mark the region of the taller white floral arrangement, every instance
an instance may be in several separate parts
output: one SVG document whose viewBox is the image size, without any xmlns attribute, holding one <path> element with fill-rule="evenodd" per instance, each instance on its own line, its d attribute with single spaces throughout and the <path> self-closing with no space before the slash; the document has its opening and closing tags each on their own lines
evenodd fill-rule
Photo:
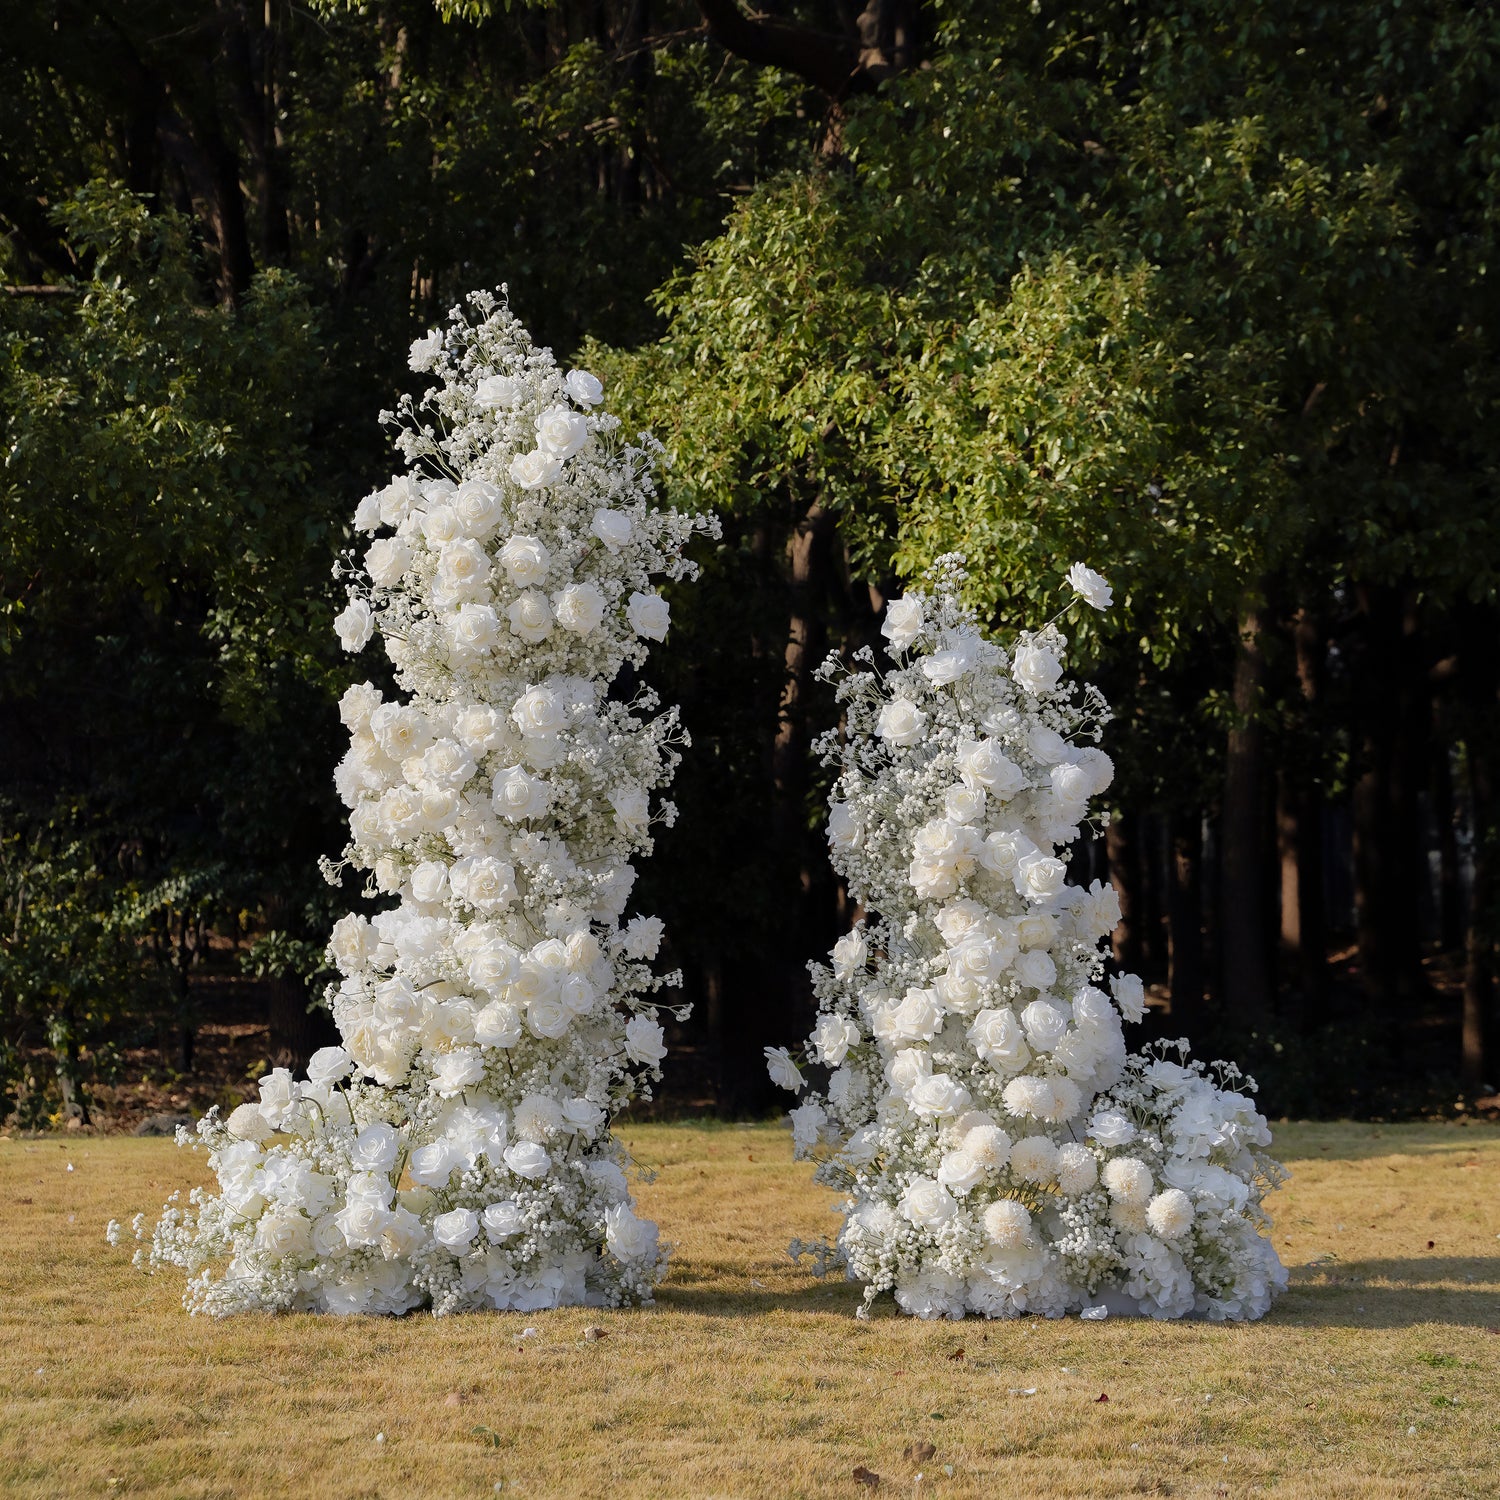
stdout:
<svg viewBox="0 0 1500 1500">
<path fill-rule="evenodd" d="M 929 1317 L 1142 1313 L 1153 1316 L 1259 1317 L 1287 1278 L 1267 1237 L 1262 1198 L 1285 1175 L 1267 1153 L 1271 1135 L 1230 1065 L 1186 1065 L 1185 1043 L 1128 1056 L 1121 1024 L 1144 1014 L 1142 981 L 1118 974 L 1104 988 L 1102 942 L 1121 916 L 1112 888 L 1069 884 L 1067 854 L 1114 769 L 1097 743 L 1109 712 L 1099 692 L 1063 679 L 1064 636 L 1053 626 L 1017 637 L 1009 652 L 984 637 L 960 599 L 961 559 L 941 559 L 925 589 L 891 601 L 883 629 L 895 669 L 882 676 L 869 651 L 838 688 L 845 726 L 821 747 L 838 772 L 827 826 L 834 865 L 869 916 L 834 946 L 831 966 L 812 966 L 819 1016 L 804 1054 L 828 1079 L 791 1113 L 798 1155 L 820 1157 L 817 1178 L 846 1194 L 837 1257 L 866 1288 L 865 1308 L 885 1290 L 909 1313 Z M 1077 564 L 1068 579 L 1080 598 L 1102 610 L 1113 602 L 1105 579 Z M 767 1049 L 773 1078 L 799 1095 L 807 1086 L 796 1059 L 782 1049 Z"/>
<path fill-rule="evenodd" d="M 665 1047 L 653 996 L 678 978 L 653 972 L 663 923 L 629 911 L 636 857 L 651 852 L 653 825 L 672 823 L 676 809 L 658 800 L 686 741 L 676 715 L 629 674 L 668 633 L 669 607 L 656 585 L 695 576 L 683 546 L 715 523 L 654 504 L 652 439 L 623 442 L 594 375 L 561 371 L 496 297 L 481 292 L 411 348 L 411 367 L 437 381 L 393 415 L 406 470 L 358 505 L 354 530 L 375 539 L 347 565 L 351 596 L 335 626 L 351 653 L 380 637 L 400 692 L 389 698 L 365 681 L 340 701 L 351 744 L 335 778 L 351 816 L 345 863 L 367 873 L 366 894 L 394 903 L 371 918 L 351 913 L 335 926 L 329 952 L 342 978 L 330 997 L 343 1044 L 314 1054 L 304 1080 L 278 1068 L 261 1081 L 260 1100 L 199 1124 L 219 1188 L 169 1205 L 150 1242 L 150 1262 L 188 1269 L 187 1306 L 216 1315 L 247 1309 L 390 1313 L 648 1302 L 665 1264 L 655 1225 L 636 1216 L 611 1116 L 659 1074 Z"/>
</svg>

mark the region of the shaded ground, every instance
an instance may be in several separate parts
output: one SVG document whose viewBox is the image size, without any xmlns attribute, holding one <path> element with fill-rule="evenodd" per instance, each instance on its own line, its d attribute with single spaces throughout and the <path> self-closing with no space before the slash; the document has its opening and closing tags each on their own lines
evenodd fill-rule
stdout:
<svg viewBox="0 0 1500 1500">
<path fill-rule="evenodd" d="M 383 1321 L 250 1317 L 213 1325 L 182 1314 L 177 1276 L 142 1277 L 101 1236 L 105 1218 L 153 1210 L 171 1189 L 197 1181 L 202 1162 L 161 1141 L 81 1138 L 0 1141 L 0 1202 L 5 1204 L 5 1253 L 0 1259 L 0 1491 L 15 1496 L 475 1496 L 744 1497 L 868 1496 L 856 1468 L 881 1477 L 879 1493 L 913 1497 L 1082 1496 L 1493 1497 L 1500 1487 L 1500 1131 L 1480 1125 L 1281 1126 L 1277 1141 L 1295 1176 L 1274 1201 L 1277 1247 L 1293 1269 L 1293 1290 L 1260 1325 L 1035 1322 L 926 1325 L 888 1315 L 856 1323 L 853 1287 L 819 1282 L 785 1256 L 786 1240 L 829 1230 L 828 1204 L 775 1126 L 643 1124 L 624 1131 L 639 1160 L 660 1174 L 640 1195 L 679 1249 L 656 1309 Z"/>
</svg>

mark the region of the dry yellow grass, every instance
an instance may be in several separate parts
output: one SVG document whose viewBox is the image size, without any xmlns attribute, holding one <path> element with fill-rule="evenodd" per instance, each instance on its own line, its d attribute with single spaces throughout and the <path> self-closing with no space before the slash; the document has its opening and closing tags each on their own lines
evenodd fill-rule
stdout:
<svg viewBox="0 0 1500 1500">
<path fill-rule="evenodd" d="M 880 1494 L 903 1496 L 1494 1496 L 1500 1493 L 1500 1131 L 1446 1126 L 1281 1126 L 1277 1143 L 1296 1175 L 1275 1201 L 1278 1247 L 1293 1268 L 1293 1289 L 1263 1324 L 1236 1327 L 1076 1321 L 925 1325 L 887 1315 L 856 1323 L 854 1288 L 820 1283 L 786 1259 L 787 1238 L 827 1230 L 827 1194 L 812 1188 L 777 1127 L 636 1126 L 624 1132 L 641 1161 L 661 1169 L 641 1198 L 680 1248 L 656 1310 L 379 1321 L 255 1317 L 215 1324 L 185 1317 L 174 1276 L 142 1277 L 101 1237 L 105 1218 L 153 1208 L 200 1165 L 164 1141 L 72 1138 L 0 1143 L 0 1489 L 7 1495 L 304 1496 L 569 1496 L 865 1496 L 856 1467 L 881 1475 Z M 911 1444 L 932 1444 L 931 1457 L 905 1457 Z M 592 1322 L 609 1336 L 584 1341 Z"/>
</svg>

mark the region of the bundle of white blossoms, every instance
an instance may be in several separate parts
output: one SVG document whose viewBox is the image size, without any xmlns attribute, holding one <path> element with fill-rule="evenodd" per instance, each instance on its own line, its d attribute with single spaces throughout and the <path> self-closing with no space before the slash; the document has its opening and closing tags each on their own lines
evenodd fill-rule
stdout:
<svg viewBox="0 0 1500 1500">
<path fill-rule="evenodd" d="M 846 1193 L 836 1258 L 866 1288 L 865 1309 L 884 1290 L 918 1317 L 1142 1313 L 1155 1317 L 1257 1318 L 1287 1279 L 1267 1237 L 1262 1198 L 1285 1174 L 1266 1153 L 1271 1136 L 1231 1066 L 1174 1063 L 1159 1049 L 1128 1058 L 1121 1021 L 1141 1019 L 1145 994 L 1139 977 L 1117 974 L 1104 989 L 1101 944 L 1121 915 L 1111 887 L 1068 884 L 1066 854 L 1114 771 L 1097 742 L 1109 711 L 1098 691 L 1063 681 L 1064 636 L 1053 626 L 1020 635 L 1009 652 L 985 638 L 958 598 L 962 560 L 949 556 L 932 571 L 929 589 L 892 600 L 883 629 L 896 668 L 882 677 L 867 650 L 838 687 L 845 727 L 820 747 L 838 771 L 827 829 L 835 867 L 870 916 L 834 946 L 831 966 L 811 966 L 819 1013 L 804 1059 L 830 1072 L 791 1115 L 798 1156 L 820 1157 L 817 1179 Z M 1113 602 L 1105 580 L 1078 564 L 1068 577 L 1077 594 L 1100 609 Z M 767 1049 L 772 1078 L 797 1094 L 808 1084 L 785 1049 Z"/>
<path fill-rule="evenodd" d="M 217 1315 L 247 1309 L 390 1313 L 648 1302 L 666 1263 L 655 1225 L 636 1216 L 611 1116 L 659 1075 L 665 1048 L 651 995 L 679 978 L 651 971 L 663 934 L 657 917 L 625 917 L 635 876 L 631 858 L 651 852 L 653 824 L 673 822 L 673 805 L 651 799 L 670 779 L 686 736 L 649 690 L 618 691 L 668 629 L 669 609 L 654 582 L 695 576 L 683 546 L 715 523 L 654 505 L 652 439 L 623 443 L 592 374 L 560 371 L 495 296 L 480 294 L 412 348 L 411 365 L 441 381 L 391 415 L 408 470 L 359 504 L 353 526 L 373 539 L 351 575 L 350 601 L 335 625 L 350 652 L 381 635 L 401 694 L 391 700 L 366 681 L 340 701 L 352 742 L 335 779 L 351 817 L 346 863 L 368 872 L 367 893 L 397 900 L 373 918 L 349 914 L 334 927 L 329 953 L 342 978 L 329 995 L 343 1043 L 315 1054 L 302 1081 L 280 1067 L 261 1081 L 260 1101 L 198 1125 L 219 1189 L 170 1202 L 151 1240 L 149 1262 L 188 1269 L 187 1307 Z"/>
</svg>

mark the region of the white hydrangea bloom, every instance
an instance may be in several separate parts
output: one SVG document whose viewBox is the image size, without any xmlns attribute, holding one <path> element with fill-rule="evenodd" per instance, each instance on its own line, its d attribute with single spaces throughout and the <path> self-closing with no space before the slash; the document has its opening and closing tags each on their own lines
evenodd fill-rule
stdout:
<svg viewBox="0 0 1500 1500">
<path fill-rule="evenodd" d="M 1287 1279 L 1267 1238 L 1262 1199 L 1284 1174 L 1266 1152 L 1270 1134 L 1228 1065 L 1177 1064 L 1161 1049 L 1128 1056 L 1121 1022 L 1141 1019 L 1146 995 L 1138 977 L 1114 974 L 1105 989 L 1103 942 L 1120 917 L 1112 889 L 1068 884 L 1068 849 L 1114 770 L 1095 742 L 1110 715 L 1098 691 L 1069 684 L 1062 673 L 1067 642 L 1055 627 L 1023 635 L 1006 650 L 986 639 L 959 600 L 960 560 L 941 559 L 929 587 L 890 602 L 884 629 L 895 670 L 846 674 L 838 687 L 845 733 L 822 742 L 824 758 L 840 772 L 830 793 L 831 860 L 866 918 L 813 973 L 819 1014 L 803 1060 L 833 1071 L 821 1091 L 784 1048 L 766 1049 L 773 1079 L 805 1097 L 796 1116 L 820 1123 L 793 1136 L 799 1156 L 819 1155 L 818 1178 L 846 1195 L 839 1249 L 849 1274 L 919 1317 L 1060 1315 L 1100 1303 L 1150 1316 L 1259 1317 Z M 1110 602 L 1103 579 L 1080 567 L 1068 579 L 1081 598 L 1100 609 Z"/>
<path fill-rule="evenodd" d="M 624 667 L 639 668 L 671 622 L 660 586 L 695 576 L 683 548 L 715 523 L 655 504 L 653 439 L 624 440 L 593 375 L 561 371 L 495 296 L 479 294 L 411 348 L 412 369 L 433 372 L 435 384 L 392 416 L 407 470 L 360 504 L 355 528 L 376 538 L 340 567 L 352 582 L 337 634 L 350 652 L 380 636 L 401 692 L 390 702 L 370 683 L 348 690 L 339 707 L 351 744 L 335 782 L 351 816 L 345 865 L 367 872 L 367 892 L 397 899 L 372 917 L 350 914 L 336 924 L 328 953 L 341 978 L 328 995 L 343 1044 L 314 1055 L 305 1082 L 278 1068 L 263 1080 L 260 1101 L 199 1126 L 219 1187 L 168 1207 L 154 1233 L 149 1259 L 188 1270 L 187 1307 L 216 1315 L 247 1309 L 385 1313 L 648 1303 L 666 1264 L 655 1226 L 636 1217 L 610 1118 L 659 1076 L 665 1048 L 654 995 L 679 979 L 650 969 L 663 933 L 656 917 L 627 914 L 636 858 L 652 851 L 652 827 L 676 816 L 659 798 L 687 742 L 675 713 L 642 688 L 627 702 L 608 694 Z"/>
</svg>

